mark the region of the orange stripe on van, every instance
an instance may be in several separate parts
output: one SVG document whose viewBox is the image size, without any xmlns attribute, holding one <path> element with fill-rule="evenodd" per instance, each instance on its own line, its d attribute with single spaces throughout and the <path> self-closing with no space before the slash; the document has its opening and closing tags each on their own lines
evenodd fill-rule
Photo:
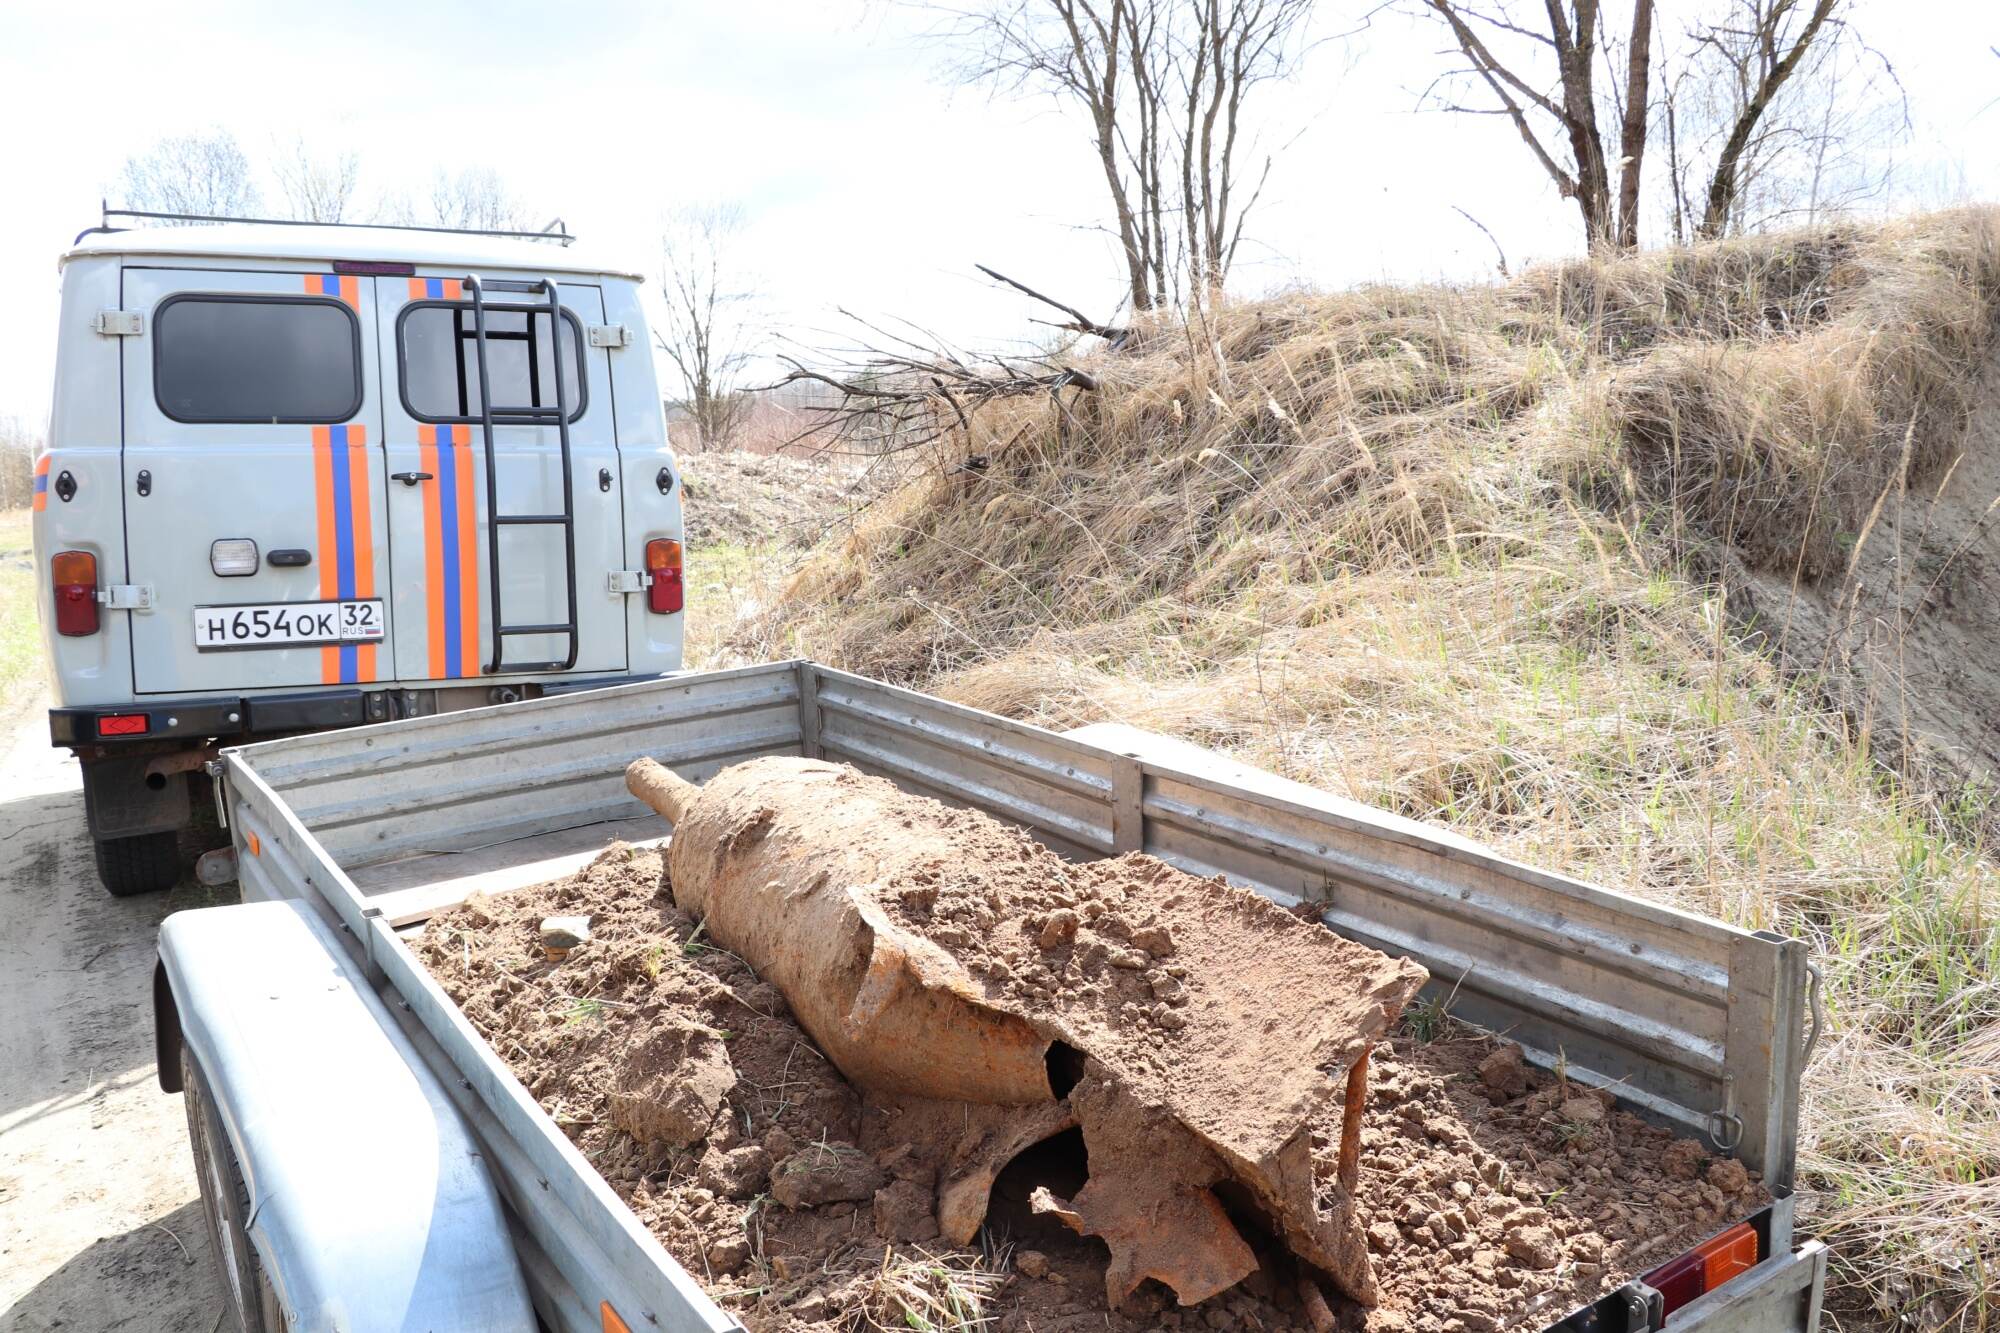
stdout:
<svg viewBox="0 0 2000 1333">
<path fill-rule="evenodd" d="M 451 301 L 459 301 L 463 299 L 463 281 L 458 279 L 443 279 L 444 299 Z"/>
<path fill-rule="evenodd" d="M 315 560 L 319 570 L 319 595 L 322 600 L 335 600 L 338 596 L 338 534 L 334 492 L 331 427 L 322 425 L 312 428 L 317 524 L 317 548 Z M 338 684 L 340 679 L 339 649 L 336 644 L 321 647 L 322 684 Z"/>
<path fill-rule="evenodd" d="M 474 467 L 470 427 L 466 425 L 452 426 L 452 445 L 460 481 L 457 498 L 458 509 L 461 660 L 461 675 L 476 676 L 482 673 L 479 646 L 479 590 L 477 512 L 473 483 Z M 498 539 L 496 532 L 489 535 L 489 540 Z"/>
<path fill-rule="evenodd" d="M 446 629 L 443 518 L 441 507 L 441 486 L 434 484 L 423 487 L 428 662 L 430 679 L 443 679 L 446 675 L 445 635 Z M 418 428 L 420 469 L 435 478 L 440 476 L 436 425 L 423 425 Z M 413 288 L 420 286 L 422 280 L 412 279 Z"/>
</svg>

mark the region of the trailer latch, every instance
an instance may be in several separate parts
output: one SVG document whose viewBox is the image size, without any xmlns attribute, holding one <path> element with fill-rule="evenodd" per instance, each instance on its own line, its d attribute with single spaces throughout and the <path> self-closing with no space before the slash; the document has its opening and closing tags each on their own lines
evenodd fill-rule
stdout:
<svg viewBox="0 0 2000 1333">
<path fill-rule="evenodd" d="M 108 609 L 151 610 L 154 603 L 154 588 L 150 585 L 108 585 L 98 591 L 98 600 Z"/>
<path fill-rule="evenodd" d="M 623 325 L 590 325 L 587 329 L 587 340 L 590 347 L 607 348 L 622 348 L 630 345 L 632 338 L 630 329 Z"/>
<path fill-rule="evenodd" d="M 638 593 L 646 590 L 649 581 L 647 571 L 621 571 L 609 571 L 607 578 L 607 591 L 613 595 Z"/>
<path fill-rule="evenodd" d="M 144 332 L 144 315 L 138 312 L 118 310 L 107 310 L 98 312 L 93 321 L 94 331 L 101 335 L 115 337 L 142 336 Z"/>
</svg>

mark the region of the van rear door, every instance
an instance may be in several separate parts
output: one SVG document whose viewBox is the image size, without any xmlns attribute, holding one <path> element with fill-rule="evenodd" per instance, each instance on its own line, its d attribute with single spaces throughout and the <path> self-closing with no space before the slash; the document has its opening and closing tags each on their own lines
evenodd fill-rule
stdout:
<svg viewBox="0 0 2000 1333">
<path fill-rule="evenodd" d="M 461 269 L 457 273 L 378 279 L 378 326 L 389 390 L 383 396 L 392 541 L 395 673 L 405 682 L 475 680 L 495 673 L 494 587 L 497 568 L 501 612 L 507 626 L 560 626 L 568 621 L 571 576 L 560 524 L 493 524 L 492 493 L 502 516 L 559 515 L 564 503 L 559 430 L 552 422 L 495 424 L 490 459 L 482 426 L 474 311 Z M 570 487 L 573 510 L 576 654 L 570 675 L 621 672 L 627 664 L 624 595 L 610 591 L 607 575 L 624 567 L 624 526 L 609 352 L 589 346 L 585 329 L 604 320 L 601 287 L 557 279 L 563 317 L 558 350 L 545 295 L 487 292 L 488 376 L 495 407 L 553 409 L 559 372 L 570 409 Z M 571 652 L 567 633 L 512 634 L 504 642 L 505 663 L 561 664 Z M 533 677 L 562 672 L 504 670 L 500 675 Z M 506 274 L 508 282 L 531 282 L 536 275 Z"/>
<path fill-rule="evenodd" d="M 384 594 L 388 559 L 372 280 L 320 271 L 250 272 L 129 266 L 123 270 L 122 308 L 146 314 L 143 336 L 123 338 L 124 476 L 129 582 L 155 590 L 151 609 L 132 611 L 133 679 L 139 694 L 199 693 L 288 686 L 359 685 L 388 677 L 392 606 Z"/>
</svg>

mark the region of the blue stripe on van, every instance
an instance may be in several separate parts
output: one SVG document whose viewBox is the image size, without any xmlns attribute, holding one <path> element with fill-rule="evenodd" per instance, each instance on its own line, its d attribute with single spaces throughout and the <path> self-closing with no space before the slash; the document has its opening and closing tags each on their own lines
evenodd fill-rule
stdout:
<svg viewBox="0 0 2000 1333">
<path fill-rule="evenodd" d="M 330 429 L 330 441 L 334 449 L 339 450 L 332 472 L 337 539 L 338 596 L 344 600 L 355 597 L 355 548 L 351 480 L 345 452 L 348 445 L 348 427 L 338 424 Z M 343 684 L 358 681 L 358 645 L 344 643 L 340 649 L 340 679 Z"/>
<path fill-rule="evenodd" d="M 458 462 L 450 426 L 438 427 L 439 497 L 443 552 L 443 583 L 446 675 L 455 678 L 462 674 L 462 658 L 459 628 L 462 612 L 458 489 L 463 482 L 458 473 Z"/>
</svg>

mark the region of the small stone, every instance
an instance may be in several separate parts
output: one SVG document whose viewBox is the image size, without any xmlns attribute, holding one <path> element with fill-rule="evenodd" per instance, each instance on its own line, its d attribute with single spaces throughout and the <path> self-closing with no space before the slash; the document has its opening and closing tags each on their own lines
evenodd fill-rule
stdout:
<svg viewBox="0 0 2000 1333">
<path fill-rule="evenodd" d="M 774 1125 L 766 1134 L 761 1143 L 773 1162 L 781 1161 L 794 1153 L 797 1148 L 796 1139 L 782 1127 Z"/>
<path fill-rule="evenodd" d="M 1706 1173 L 1707 1183 L 1725 1195 L 1741 1194 L 1750 1187 L 1749 1174 L 1739 1160 L 1725 1158 L 1716 1161 L 1710 1165 Z"/>
<path fill-rule="evenodd" d="M 744 1267 L 751 1257 L 751 1246 L 747 1237 L 740 1234 L 733 1234 L 709 1243 L 706 1249 L 705 1256 L 710 1267 L 719 1274 L 734 1274 Z"/>
<path fill-rule="evenodd" d="M 1133 946 L 1154 957 L 1171 957 L 1176 951 L 1176 944 L 1168 927 L 1164 925 L 1147 925 L 1133 932 L 1130 938 Z"/>
<path fill-rule="evenodd" d="M 1552 1232 L 1545 1226 L 1531 1226 L 1509 1232 L 1505 1239 L 1505 1247 L 1509 1255 L 1526 1267 L 1539 1270 L 1546 1270 L 1555 1267 L 1559 1257 L 1557 1242 Z"/>
<path fill-rule="evenodd" d="M 1367 1236 L 1370 1247 L 1378 1253 L 1386 1255 L 1392 1253 L 1400 1243 L 1401 1237 L 1394 1226 L 1384 1222 L 1376 1222 L 1367 1229 Z"/>
<path fill-rule="evenodd" d="M 768 1179 L 771 1168 L 771 1157 L 764 1147 L 752 1144 L 725 1152 L 710 1151 L 703 1156 L 699 1177 L 700 1184 L 722 1197 L 733 1199 L 747 1198 L 762 1191 Z"/>
<path fill-rule="evenodd" d="M 1152 1020 L 1157 1026 L 1170 1031 L 1179 1030 L 1187 1026 L 1188 1020 L 1182 1012 L 1161 1003 L 1150 1012 Z"/>
<path fill-rule="evenodd" d="M 1689 1139 L 1677 1139 L 1668 1146 L 1663 1155 L 1663 1164 L 1667 1174 L 1674 1179 L 1693 1180 L 1699 1175 L 1707 1154 L 1696 1140 Z"/>
<path fill-rule="evenodd" d="M 1022 1250 L 1017 1252 L 1014 1258 L 1015 1267 L 1023 1275 L 1032 1278 L 1041 1278 L 1046 1276 L 1049 1271 L 1049 1262 L 1047 1256 L 1036 1250 Z"/>
<path fill-rule="evenodd" d="M 1602 1103 L 1597 1098 L 1585 1095 L 1568 1099 L 1561 1104 L 1560 1113 L 1565 1121 L 1578 1125 L 1596 1125 L 1604 1120 L 1606 1112 Z"/>
<path fill-rule="evenodd" d="M 1424 1121 L 1423 1127 L 1425 1135 L 1436 1142 L 1453 1142 L 1462 1137 L 1462 1131 L 1459 1126 L 1450 1120 L 1442 1117 L 1435 1117 Z"/>
<path fill-rule="evenodd" d="M 826 1318 L 830 1311 L 830 1302 L 825 1292 L 816 1290 L 790 1304 L 789 1312 L 794 1318 L 808 1324 L 818 1323 Z"/>
<path fill-rule="evenodd" d="M 795 1209 L 844 1202 L 850 1203 L 869 1200 L 883 1183 L 881 1171 L 867 1155 L 848 1143 L 809 1144 L 785 1159 L 771 1173 L 770 1189 L 773 1197 L 788 1208 Z"/>
<path fill-rule="evenodd" d="M 938 1234 L 931 1191 L 911 1180 L 899 1179 L 874 1192 L 873 1215 L 876 1229 L 883 1239 L 891 1241 L 916 1242 L 935 1238 Z"/>
<path fill-rule="evenodd" d="M 1459 1180 L 1452 1183 L 1451 1190 L 1453 1197 L 1462 1202 L 1472 1199 L 1474 1192 L 1474 1187 L 1467 1181 Z"/>
<path fill-rule="evenodd" d="M 589 941 L 591 937 L 590 923 L 592 918 L 587 915 L 560 915 L 545 917 L 540 924 L 540 938 L 547 957 L 552 961 L 560 961 L 573 949 Z"/>
<path fill-rule="evenodd" d="M 1038 942 L 1042 951 L 1053 951 L 1065 947 L 1074 941 L 1080 923 L 1077 913 L 1064 907 L 1051 913 L 1044 923 L 1040 932 Z"/>
<path fill-rule="evenodd" d="M 1478 1075 L 1481 1082 L 1487 1089 L 1506 1100 L 1522 1095 L 1527 1089 L 1528 1075 L 1521 1047 L 1511 1044 L 1503 1044 L 1478 1065 Z"/>
</svg>

